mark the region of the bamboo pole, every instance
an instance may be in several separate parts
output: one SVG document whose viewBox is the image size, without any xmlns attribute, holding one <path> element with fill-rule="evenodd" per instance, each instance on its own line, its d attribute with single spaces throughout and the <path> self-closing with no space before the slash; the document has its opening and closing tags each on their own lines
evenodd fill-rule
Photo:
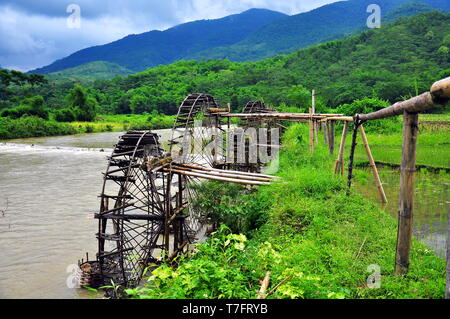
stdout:
<svg viewBox="0 0 450 319">
<path fill-rule="evenodd" d="M 405 101 L 398 102 L 386 108 L 367 114 L 359 114 L 359 120 L 364 121 L 378 119 L 399 115 L 402 115 L 405 111 L 411 113 L 416 113 L 430 109 L 439 104 L 444 105 L 450 100 L 450 77 L 446 78 L 438 81 L 433 84 L 429 91 Z"/>
<path fill-rule="evenodd" d="M 334 172 L 336 174 L 341 173 L 341 175 L 344 175 L 344 155 L 346 138 L 348 130 L 348 123 L 346 120 L 344 123 L 341 139 L 338 156 L 335 163 Z"/>
<path fill-rule="evenodd" d="M 175 173 L 189 176 L 193 176 L 206 179 L 220 181 L 237 183 L 247 185 L 267 185 L 270 183 L 268 182 L 256 181 L 252 180 L 237 178 L 237 176 L 234 178 L 225 177 L 210 175 L 202 173 L 198 173 L 194 172 L 180 170 L 174 169 L 168 169 L 166 170 Z"/>
<path fill-rule="evenodd" d="M 325 122 L 331 120 L 336 120 L 352 122 L 354 121 L 354 118 L 350 116 L 332 116 L 334 117 L 329 117 L 319 120 L 319 122 Z"/>
<path fill-rule="evenodd" d="M 328 132 L 329 134 L 329 146 L 330 154 L 332 155 L 334 154 L 335 140 L 335 122 L 336 121 L 332 120 L 328 122 L 330 123 Z"/>
<path fill-rule="evenodd" d="M 327 122 L 322 122 L 322 127 L 323 131 L 322 129 L 324 136 L 324 144 L 327 145 L 328 145 L 328 129 Z"/>
<path fill-rule="evenodd" d="M 313 122 L 313 126 L 314 138 L 313 142 L 317 144 L 317 121 L 314 120 Z M 312 114 L 314 115 L 316 114 L 315 107 L 315 91 L 313 88 L 312 93 Z"/>
<path fill-rule="evenodd" d="M 241 175 L 233 174 L 233 170 L 228 173 L 223 172 L 211 171 L 200 170 L 192 168 L 185 168 L 181 167 L 173 166 L 173 169 L 184 170 L 185 170 L 198 173 L 205 174 L 213 176 L 219 176 L 228 177 L 247 180 L 252 180 L 259 181 L 268 182 L 272 181 L 272 179 L 265 177 L 245 176 L 245 177 Z"/>
<path fill-rule="evenodd" d="M 395 266 L 395 275 L 402 275 L 408 272 L 410 251 L 413 226 L 413 209 L 414 187 L 414 177 L 416 158 L 416 148 L 418 125 L 418 113 L 408 113 L 404 111 L 403 128 L 402 159 L 400 177 L 400 197 L 398 221 L 398 230 Z"/>
<path fill-rule="evenodd" d="M 447 241 L 446 260 L 447 258 L 446 271 L 446 288 L 445 299 L 450 299 L 450 214 L 448 214 L 448 226 Z"/>
<path fill-rule="evenodd" d="M 265 299 L 266 295 L 265 294 L 267 289 L 269 285 L 271 271 L 267 271 L 265 276 L 262 282 L 261 283 L 261 287 L 258 293 L 258 295 L 257 299 Z"/>
<path fill-rule="evenodd" d="M 387 203 L 387 199 L 381 182 L 375 162 L 370 149 L 366 135 L 362 124 L 359 127 L 361 135 L 366 151 L 369 161 L 372 172 L 374 176 L 376 185 L 382 201 L 382 203 Z"/>
<path fill-rule="evenodd" d="M 194 165 L 188 164 L 173 164 L 179 167 L 185 168 L 186 167 L 200 170 L 211 171 L 215 172 L 215 171 L 219 172 L 232 173 L 238 175 L 248 176 L 265 177 L 270 179 L 274 179 L 275 180 L 280 178 L 277 176 L 268 175 L 260 173 L 255 173 L 238 171 L 219 169 Z"/>
<path fill-rule="evenodd" d="M 351 191 L 351 186 L 353 174 L 353 167 L 354 155 L 357 143 L 356 139 L 357 137 L 358 127 L 360 124 L 358 116 L 358 114 L 355 119 L 354 124 L 352 138 L 349 161 L 348 169 L 347 184 L 348 188 L 347 193 L 349 195 Z"/>
</svg>

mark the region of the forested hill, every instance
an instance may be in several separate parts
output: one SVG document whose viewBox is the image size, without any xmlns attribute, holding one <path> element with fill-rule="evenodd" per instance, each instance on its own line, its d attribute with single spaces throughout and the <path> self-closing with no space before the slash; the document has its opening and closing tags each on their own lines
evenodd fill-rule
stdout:
<svg viewBox="0 0 450 319">
<path fill-rule="evenodd" d="M 255 62 L 235 63 L 224 60 L 218 60 L 201 62 L 191 61 L 182 61 L 166 66 L 161 66 L 127 77 L 97 82 L 92 90 L 105 111 L 126 113 L 131 111 L 138 113 L 155 110 L 166 113 L 173 114 L 184 97 L 191 92 L 208 92 L 224 103 L 231 102 L 235 109 L 241 108 L 248 100 L 261 99 L 273 105 L 285 104 L 306 107 L 311 99 L 307 90 L 316 89 L 320 105 L 334 107 L 360 98 L 376 96 L 392 102 L 427 90 L 434 81 L 450 75 L 450 14 L 432 12 L 408 18 L 402 18 L 393 24 L 383 25 L 381 29 L 367 31 L 355 36 L 318 45 L 290 54 Z"/>
<path fill-rule="evenodd" d="M 87 63 L 97 61 L 103 61 L 115 63 L 124 68 L 137 72 L 161 64 L 168 64 L 181 59 L 185 56 L 206 49 L 224 45 L 230 45 L 239 41 L 266 24 L 285 16 L 285 14 L 265 9 L 252 9 L 239 14 L 231 15 L 220 19 L 210 20 L 203 20 L 185 23 L 163 31 L 152 31 L 140 34 L 132 35 L 108 44 L 86 48 L 67 57 L 56 61 L 48 66 L 32 71 L 34 73 L 49 73 L 75 67 Z"/>
<path fill-rule="evenodd" d="M 241 41 L 231 45 L 225 45 L 196 53 L 185 58 L 202 59 L 218 59 L 227 58 L 233 61 L 253 61 L 283 53 L 290 53 L 301 48 L 331 40 L 342 38 L 355 34 L 367 28 L 366 21 L 370 14 L 366 12 L 369 5 L 375 3 L 380 6 L 382 23 L 391 22 L 401 16 L 408 16 L 434 9 L 439 9 L 450 12 L 450 2 L 446 0 L 380 0 L 375 2 L 371 0 L 350 0 L 332 3 L 308 12 L 302 13 L 276 20 L 253 33 Z"/>
</svg>

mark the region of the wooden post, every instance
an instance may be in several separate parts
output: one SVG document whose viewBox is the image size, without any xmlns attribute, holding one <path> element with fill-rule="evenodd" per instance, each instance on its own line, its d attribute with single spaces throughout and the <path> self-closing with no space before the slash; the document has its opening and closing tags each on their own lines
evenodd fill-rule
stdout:
<svg viewBox="0 0 450 319">
<path fill-rule="evenodd" d="M 447 261 L 446 270 L 446 288 L 445 299 L 450 299 L 450 214 L 448 214 L 448 225 L 447 244 L 446 257 Z M 446 186 L 446 191 L 447 189 L 448 183 Z"/>
<path fill-rule="evenodd" d="M 362 124 L 359 127 L 361 135 L 366 151 L 369 161 L 372 173 L 373 173 L 375 180 L 376 185 L 382 201 L 382 203 L 387 203 L 387 199 L 380 179 L 375 162 L 370 149 L 366 135 Z"/>
<path fill-rule="evenodd" d="M 410 251 L 413 226 L 413 208 L 414 186 L 414 176 L 416 160 L 416 147 L 418 127 L 418 113 L 408 113 L 404 111 L 403 128 L 402 159 L 401 165 L 400 180 L 400 196 L 398 223 L 398 230 L 395 267 L 395 275 L 402 275 L 408 272 Z"/>
<path fill-rule="evenodd" d="M 329 138 L 328 138 L 330 154 L 332 155 L 334 154 L 335 134 L 335 121 L 333 120 L 331 120 L 326 123 L 330 122 L 329 123 L 329 131 L 328 129 Z"/>
<path fill-rule="evenodd" d="M 313 142 L 317 144 L 317 123 L 314 119 L 313 124 L 314 139 Z M 315 91 L 313 88 L 312 93 L 312 114 L 314 115 L 316 114 L 315 107 Z"/>
<path fill-rule="evenodd" d="M 326 122 L 322 122 L 322 126 L 324 137 L 324 144 L 327 145 L 328 145 L 328 129 L 327 129 L 328 127 Z"/>
<path fill-rule="evenodd" d="M 309 138 L 310 152 L 313 152 L 314 150 L 314 128 L 313 115 L 312 108 L 309 108 L 310 119 L 309 120 Z"/>
<path fill-rule="evenodd" d="M 348 122 L 344 120 L 344 124 L 341 139 L 338 157 L 335 163 L 334 172 L 336 174 L 341 173 L 341 175 L 344 175 L 344 155 L 346 138 L 348 130 Z"/>
</svg>

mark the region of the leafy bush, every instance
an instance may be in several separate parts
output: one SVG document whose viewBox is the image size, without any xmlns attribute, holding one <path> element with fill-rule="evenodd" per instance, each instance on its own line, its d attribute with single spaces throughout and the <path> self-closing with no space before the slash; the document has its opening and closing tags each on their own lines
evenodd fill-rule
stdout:
<svg viewBox="0 0 450 319">
<path fill-rule="evenodd" d="M 2 110 L 0 114 L 0 117 L 9 117 L 13 119 L 17 119 L 25 115 L 30 116 L 34 116 L 39 117 L 45 120 L 49 120 L 49 113 L 48 109 L 44 106 L 44 100 L 42 96 L 34 96 L 34 97 L 23 99 L 22 104 L 14 108 L 10 108 Z"/>
<path fill-rule="evenodd" d="M 77 117 L 74 110 L 71 108 L 66 108 L 62 109 L 55 111 L 55 119 L 59 122 L 72 122 L 77 120 Z"/>
<path fill-rule="evenodd" d="M 246 189 L 244 185 L 213 181 L 209 181 L 194 186 L 198 196 L 193 203 L 193 207 L 203 215 L 205 219 L 210 218 L 214 223 L 218 223 L 226 225 L 235 233 L 246 233 L 261 226 L 267 221 L 267 216 L 266 212 L 267 206 L 266 202 L 257 200 L 263 198 L 255 198 L 254 191 Z"/>
</svg>

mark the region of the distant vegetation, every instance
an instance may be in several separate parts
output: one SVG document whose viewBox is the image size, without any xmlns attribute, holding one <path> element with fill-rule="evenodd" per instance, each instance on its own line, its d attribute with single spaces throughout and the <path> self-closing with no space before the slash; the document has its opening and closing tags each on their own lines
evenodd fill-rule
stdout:
<svg viewBox="0 0 450 319">
<path fill-rule="evenodd" d="M 366 8 L 374 2 L 370 0 L 350 0 L 331 3 L 309 11 L 290 16 L 281 13 L 263 9 L 253 9 L 237 14 L 214 20 L 202 20 L 181 24 L 163 31 L 152 31 L 126 37 L 108 44 L 83 49 L 67 57 L 58 60 L 48 66 L 35 70 L 38 73 L 46 73 L 70 69 L 59 74 L 66 76 L 90 79 L 94 76 L 101 78 L 122 74 L 128 70 L 137 72 L 160 65 L 166 65 L 181 60 L 228 59 L 235 62 L 254 61 L 282 54 L 291 53 L 302 48 L 328 41 L 343 38 L 367 30 L 366 20 L 369 15 Z M 377 0 L 376 4 L 380 6 L 383 24 L 393 21 L 398 18 L 438 9 L 450 12 L 450 6 L 447 0 Z M 107 65 L 102 62 L 90 64 L 97 61 L 111 62 Z M 51 77 L 59 77 L 57 72 Z"/>
<path fill-rule="evenodd" d="M 101 80 L 108 79 L 112 78 L 116 76 L 132 74 L 134 72 L 121 66 L 117 64 L 103 61 L 96 61 L 81 65 L 76 67 L 65 69 L 64 70 L 48 74 L 46 76 L 49 80 L 57 82 L 60 81 L 66 81 L 70 80 L 75 81 L 82 81 L 86 83 L 92 82 L 96 80 Z"/>
<path fill-rule="evenodd" d="M 49 73 L 79 66 L 89 62 L 100 61 L 110 62 L 135 72 L 142 71 L 148 68 L 163 64 L 168 64 L 183 59 L 190 54 L 214 47 L 236 43 L 266 24 L 287 15 L 278 12 L 262 9 L 252 9 L 241 13 L 214 20 L 200 20 L 182 24 L 163 31 L 156 30 L 139 34 L 133 34 L 108 44 L 91 47 L 81 50 L 48 66 L 35 70 L 38 73 Z"/>
</svg>

